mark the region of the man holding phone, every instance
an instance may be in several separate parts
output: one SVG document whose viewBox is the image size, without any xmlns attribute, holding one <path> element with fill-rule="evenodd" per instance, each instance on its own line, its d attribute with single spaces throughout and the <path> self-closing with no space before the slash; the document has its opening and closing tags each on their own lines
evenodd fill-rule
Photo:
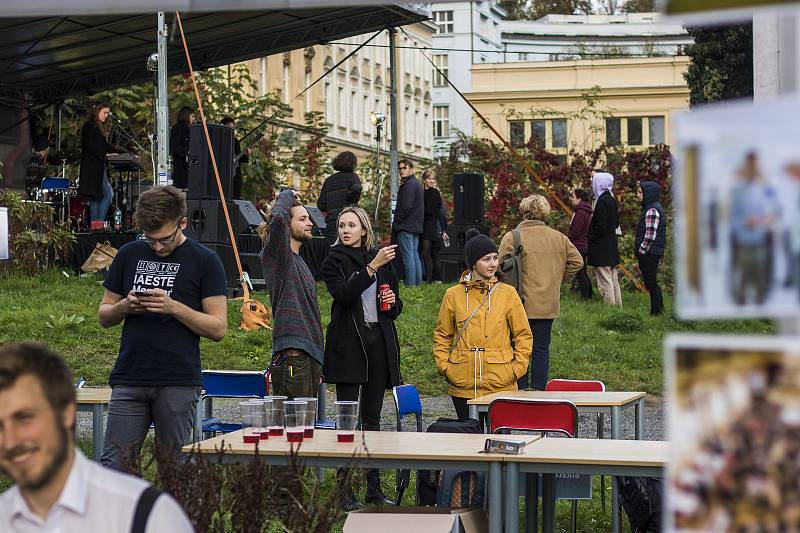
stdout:
<svg viewBox="0 0 800 533">
<path fill-rule="evenodd" d="M 217 342 L 224 337 L 227 327 L 226 280 L 221 260 L 206 247 L 186 237 L 183 232 L 187 224 L 185 199 L 181 190 L 171 187 L 153 187 L 141 195 L 135 215 L 137 225 L 143 232 L 143 239 L 129 243 L 120 248 L 103 283 L 105 292 L 98 311 L 101 327 L 108 328 L 123 322 L 119 354 L 109 380 L 112 390 L 104 447 L 101 463 L 116 470 L 128 470 L 134 466 L 151 423 L 155 424 L 157 453 L 175 453 L 189 440 L 202 382 L 199 342 L 201 336 Z"/>
</svg>

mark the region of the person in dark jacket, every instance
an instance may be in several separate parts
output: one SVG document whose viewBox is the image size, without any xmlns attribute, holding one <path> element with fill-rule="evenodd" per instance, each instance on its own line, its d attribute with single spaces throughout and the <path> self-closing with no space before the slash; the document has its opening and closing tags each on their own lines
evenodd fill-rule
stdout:
<svg viewBox="0 0 800 533">
<path fill-rule="evenodd" d="M 635 238 L 635 252 L 644 283 L 650 294 L 650 315 L 659 315 L 663 313 L 663 304 L 662 293 L 657 280 L 658 267 L 666 246 L 667 219 L 659 200 L 661 189 L 657 183 L 650 181 L 642 181 L 637 196 L 642 203 L 642 213 L 637 226 Z"/>
<path fill-rule="evenodd" d="M 592 190 L 596 199 L 588 235 L 588 249 L 587 260 L 588 264 L 595 267 L 598 290 L 607 304 L 616 305 L 622 305 L 617 269 L 620 259 L 618 249 L 618 242 L 617 229 L 619 225 L 618 204 L 611 191 L 614 177 L 610 174 L 600 171 L 595 171 L 592 176 Z"/>
<path fill-rule="evenodd" d="M 397 277 L 390 264 L 395 255 L 396 244 L 378 250 L 374 249 L 374 236 L 367 213 L 361 208 L 352 206 L 343 208 L 337 219 L 338 238 L 322 265 L 322 277 L 333 299 L 331 307 L 331 319 L 327 329 L 323 374 L 327 383 L 336 383 L 337 401 L 360 401 L 360 417 L 363 430 L 380 431 L 380 417 L 385 390 L 401 383 L 399 360 L 399 345 L 395 321 L 402 310 Z M 373 469 L 367 472 L 367 503 L 391 504 L 381 490 L 379 470 Z M 388 290 L 380 291 L 380 285 L 389 285 Z M 389 308 L 383 311 L 381 304 Z"/>
<path fill-rule="evenodd" d="M 108 141 L 109 132 L 108 119 L 111 112 L 109 105 L 103 103 L 99 103 L 93 107 L 91 116 L 83 125 L 81 135 L 82 151 L 80 169 L 80 180 L 77 193 L 91 198 L 90 210 L 91 230 L 102 230 L 105 218 L 114 196 L 114 192 L 109 182 L 105 156 L 116 151 Z"/>
<path fill-rule="evenodd" d="M 449 238 L 446 233 L 447 225 L 441 194 L 437 186 L 435 172 L 431 169 L 426 169 L 422 175 L 422 182 L 424 189 L 424 214 L 422 239 L 420 249 L 420 254 L 423 262 L 425 281 L 430 284 L 437 278 L 436 271 L 438 264 L 438 254 L 444 240 Z"/>
<path fill-rule="evenodd" d="M 592 299 L 593 294 L 591 281 L 588 276 L 586 266 L 588 246 L 588 233 L 592 216 L 592 209 L 589 203 L 590 198 L 587 191 L 580 189 L 575 189 L 570 198 L 574 211 L 569 227 L 567 236 L 572 243 L 580 252 L 584 262 L 583 266 L 576 275 L 576 279 L 580 290 L 581 297 L 587 300 Z"/>
<path fill-rule="evenodd" d="M 232 182 L 231 198 L 240 200 L 241 196 L 242 179 L 241 172 L 241 165 L 249 162 L 249 156 L 251 152 L 251 148 L 246 148 L 243 153 L 240 141 L 236 136 L 236 124 L 234 118 L 225 115 L 221 121 L 222 125 L 229 127 L 234 130 L 234 154 L 235 158 L 234 165 L 235 170 Z"/>
<path fill-rule="evenodd" d="M 179 111 L 175 123 L 171 129 L 170 134 L 170 151 L 173 161 L 172 180 L 175 187 L 181 189 L 188 189 L 188 154 L 190 139 L 190 125 L 194 123 L 195 117 L 194 111 L 190 108 L 184 105 Z"/>
<path fill-rule="evenodd" d="M 423 233 L 424 217 L 424 194 L 422 186 L 416 178 L 413 169 L 413 163 L 406 158 L 399 161 L 398 167 L 402 183 L 399 188 L 393 222 L 392 231 L 396 236 L 399 246 L 405 273 L 405 285 L 410 286 L 420 285 L 422 281 L 423 270 L 419 252 L 419 244 L 420 238 Z"/>
<path fill-rule="evenodd" d="M 336 223 L 339 214 L 345 206 L 358 205 L 362 190 L 362 186 L 359 176 L 354 173 L 357 163 L 357 156 L 348 150 L 337 155 L 332 162 L 332 166 L 337 172 L 325 179 L 316 207 L 325 213 L 326 224 L 325 235 L 331 247 L 338 238 Z"/>
</svg>

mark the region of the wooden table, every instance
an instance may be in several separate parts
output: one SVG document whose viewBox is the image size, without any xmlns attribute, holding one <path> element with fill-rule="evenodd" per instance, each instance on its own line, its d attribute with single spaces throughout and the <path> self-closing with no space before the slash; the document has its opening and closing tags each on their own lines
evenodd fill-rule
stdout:
<svg viewBox="0 0 800 533">
<path fill-rule="evenodd" d="M 542 438 L 526 446 L 525 453 L 517 456 L 505 456 L 505 500 L 504 511 L 506 523 L 517 523 L 519 515 L 519 474 L 536 473 L 543 473 L 542 496 L 543 507 L 542 520 L 543 531 L 549 533 L 555 531 L 555 510 L 553 492 L 553 475 L 559 473 L 597 474 L 662 477 L 668 458 L 668 442 L 659 441 L 554 438 Z"/>
<path fill-rule="evenodd" d="M 351 466 L 355 457 L 360 468 L 401 469 L 405 468 L 467 470 L 488 472 L 488 490 L 487 505 L 490 523 L 490 533 L 502 532 L 502 462 L 505 455 L 479 453 L 484 447 L 486 435 L 480 434 L 419 433 L 413 432 L 356 432 L 355 443 L 338 443 L 335 430 L 316 430 L 313 438 L 295 446 L 299 456 L 308 467 L 325 467 L 338 468 Z M 230 463 L 255 459 L 255 444 L 243 444 L 241 430 L 183 447 L 182 453 L 198 452 L 208 454 L 217 453 L 220 448 L 226 450 L 221 461 Z M 259 442 L 257 459 L 268 464 L 283 465 L 288 463 L 290 446 L 284 435 Z"/>
<path fill-rule="evenodd" d="M 84 388 L 76 389 L 76 395 L 77 411 L 82 412 L 92 412 L 92 456 L 95 461 L 99 461 L 102 454 L 104 442 L 104 414 L 107 410 L 111 395 L 111 388 L 105 387 L 98 388 Z"/>
<path fill-rule="evenodd" d="M 635 412 L 635 436 L 637 440 L 641 439 L 644 423 L 644 399 L 647 393 L 641 392 L 591 392 L 537 391 L 515 390 L 495 393 L 474 399 L 468 401 L 470 417 L 478 419 L 480 412 L 487 412 L 491 401 L 498 398 L 560 400 L 568 400 L 575 404 L 579 413 L 606 414 L 610 415 L 611 439 L 621 439 L 621 431 L 622 409 L 633 405 Z M 621 525 L 616 480 L 612 477 L 612 532 L 617 533 L 621 532 Z"/>
</svg>

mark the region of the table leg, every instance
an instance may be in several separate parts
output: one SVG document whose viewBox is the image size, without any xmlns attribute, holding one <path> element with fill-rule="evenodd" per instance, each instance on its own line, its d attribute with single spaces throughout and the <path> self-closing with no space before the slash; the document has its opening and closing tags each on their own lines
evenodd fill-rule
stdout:
<svg viewBox="0 0 800 533">
<path fill-rule="evenodd" d="M 490 533 L 502 533 L 503 526 L 502 521 L 502 463 L 498 461 L 489 463 L 488 480 L 488 499 L 489 527 Z"/>
<path fill-rule="evenodd" d="M 612 486 L 611 511 L 612 511 L 612 533 L 621 533 L 621 526 L 618 495 L 618 488 L 615 476 L 611 476 Z M 611 408 L 611 425 L 612 439 L 621 439 L 621 409 L 618 405 Z"/>
<path fill-rule="evenodd" d="M 507 462 L 505 465 L 505 513 L 504 517 L 505 525 L 505 530 L 507 533 L 519 531 L 519 464 L 514 462 Z"/>
<path fill-rule="evenodd" d="M 526 533 L 537 533 L 538 529 L 538 485 L 539 473 L 529 473 L 525 475 L 524 480 L 526 484 L 525 491 L 525 528 Z"/>
<path fill-rule="evenodd" d="M 635 438 L 640 441 L 643 437 L 644 419 L 644 398 L 642 398 L 636 402 L 635 407 Z"/>
<path fill-rule="evenodd" d="M 318 389 L 317 415 L 317 419 L 321 421 L 326 421 L 326 386 L 323 382 Z"/>
<path fill-rule="evenodd" d="M 104 406 L 98 403 L 93 405 L 92 410 L 93 421 L 92 434 L 93 434 L 92 441 L 92 455 L 94 460 L 99 462 L 103 452 L 104 444 Z"/>
<path fill-rule="evenodd" d="M 543 533 L 553 533 L 555 530 L 555 505 L 554 482 L 554 474 L 542 474 L 543 487 L 542 488 L 542 529 Z"/>
<path fill-rule="evenodd" d="M 468 408 L 468 412 L 469 418 L 471 418 L 477 420 L 479 419 L 479 415 L 478 406 L 476 405 L 469 405 Z"/>
</svg>

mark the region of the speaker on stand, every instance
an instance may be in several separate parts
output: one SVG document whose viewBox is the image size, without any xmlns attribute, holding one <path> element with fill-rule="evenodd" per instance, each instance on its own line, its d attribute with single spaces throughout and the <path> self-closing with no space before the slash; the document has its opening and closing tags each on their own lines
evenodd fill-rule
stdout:
<svg viewBox="0 0 800 533">
<path fill-rule="evenodd" d="M 452 181 L 453 187 L 454 210 L 453 217 L 455 225 L 469 225 L 477 227 L 483 225 L 484 213 L 484 178 L 481 174 L 466 173 L 454 174 Z"/>
<path fill-rule="evenodd" d="M 195 124 L 190 127 L 190 139 L 188 153 L 189 173 L 187 199 L 219 199 L 220 197 L 210 153 L 203 129 L 201 124 Z M 223 190 L 226 200 L 230 200 L 233 189 L 233 177 L 235 173 L 234 162 L 234 130 L 229 127 L 216 124 L 207 124 L 213 148 Z"/>
</svg>

